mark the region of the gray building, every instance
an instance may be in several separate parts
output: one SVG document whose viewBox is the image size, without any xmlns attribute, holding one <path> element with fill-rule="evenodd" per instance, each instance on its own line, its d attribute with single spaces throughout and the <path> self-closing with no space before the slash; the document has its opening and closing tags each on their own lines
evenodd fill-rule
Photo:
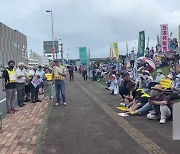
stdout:
<svg viewBox="0 0 180 154">
<path fill-rule="evenodd" d="M 16 64 L 20 62 L 24 62 L 26 64 L 28 63 L 27 48 L 27 37 L 23 34 L 17 30 L 14 30 L 10 28 L 4 24 L 0 22 L 0 66 L 6 66 L 9 60 L 13 60 L 17 63 Z"/>
</svg>

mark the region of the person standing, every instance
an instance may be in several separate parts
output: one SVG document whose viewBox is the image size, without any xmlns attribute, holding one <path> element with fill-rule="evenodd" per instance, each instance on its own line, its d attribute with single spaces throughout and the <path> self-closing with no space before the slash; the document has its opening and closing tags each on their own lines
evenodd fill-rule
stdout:
<svg viewBox="0 0 180 154">
<path fill-rule="evenodd" d="M 44 85 L 45 99 L 46 101 L 49 97 L 50 99 L 53 98 L 52 95 L 52 77 L 53 77 L 51 72 L 50 74 L 49 68 L 45 68 L 44 81 Z"/>
<path fill-rule="evenodd" d="M 30 83 L 31 98 L 31 101 L 32 103 L 41 102 L 38 98 L 39 88 L 39 84 L 41 83 L 40 76 L 38 75 L 34 75 L 36 74 L 36 70 L 37 70 L 35 67 L 29 71 Z"/>
<path fill-rule="evenodd" d="M 53 73 L 53 77 L 55 81 L 55 85 L 56 97 L 57 101 L 55 105 L 57 106 L 59 105 L 61 100 L 60 95 L 60 94 L 62 95 L 63 105 L 67 106 L 65 105 L 67 105 L 66 101 L 65 92 L 65 84 L 64 80 L 66 77 L 66 71 L 63 65 L 59 64 L 58 61 L 55 60 L 54 62 Z"/>
<path fill-rule="evenodd" d="M 71 63 L 68 69 L 69 71 L 70 81 L 74 81 L 74 67 L 72 65 Z"/>
<path fill-rule="evenodd" d="M 87 80 L 87 67 L 88 66 L 84 65 L 83 70 L 83 76 L 84 80 Z"/>
<path fill-rule="evenodd" d="M 6 99 L 7 113 L 12 114 L 16 112 L 17 111 L 19 110 L 15 109 L 16 93 L 15 95 L 16 91 L 16 72 L 14 68 L 15 64 L 15 62 L 13 61 L 9 61 L 8 64 L 8 68 L 3 71 L 2 87 L 4 92 L 6 92 Z"/>
<path fill-rule="evenodd" d="M 131 51 L 130 58 L 130 64 L 131 68 L 134 68 L 135 59 L 135 55 L 134 51 Z"/>
<path fill-rule="evenodd" d="M 40 81 L 42 81 L 38 87 L 41 95 L 42 94 L 44 93 L 44 89 L 43 78 L 45 73 L 42 66 L 40 65 L 38 68 L 38 69 L 35 74 L 37 76 L 42 80 Z"/>
<path fill-rule="evenodd" d="M 16 81 L 17 85 L 16 83 L 17 95 L 18 105 L 19 107 L 23 107 L 25 105 L 24 101 L 25 95 L 25 88 L 26 74 L 26 70 L 24 68 L 24 63 L 20 62 L 18 65 L 18 67 L 16 71 L 16 75 L 17 79 Z"/>
</svg>

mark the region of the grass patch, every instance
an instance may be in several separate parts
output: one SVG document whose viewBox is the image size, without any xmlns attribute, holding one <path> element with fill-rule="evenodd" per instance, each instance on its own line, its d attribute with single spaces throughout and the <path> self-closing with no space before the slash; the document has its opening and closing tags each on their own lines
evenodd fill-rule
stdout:
<svg viewBox="0 0 180 154">
<path fill-rule="evenodd" d="M 104 86 L 107 86 L 107 84 L 105 80 L 101 80 L 99 81 L 98 82 L 98 83 Z"/>
<path fill-rule="evenodd" d="M 174 105 L 174 103 L 179 103 L 180 101 L 180 99 L 176 99 L 172 101 Z"/>
</svg>

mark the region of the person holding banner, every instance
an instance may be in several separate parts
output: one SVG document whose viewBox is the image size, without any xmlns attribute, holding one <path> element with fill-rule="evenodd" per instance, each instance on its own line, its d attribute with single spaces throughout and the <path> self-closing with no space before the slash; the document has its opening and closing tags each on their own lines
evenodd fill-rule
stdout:
<svg viewBox="0 0 180 154">
<path fill-rule="evenodd" d="M 38 70 L 34 67 L 33 69 L 29 71 L 29 75 L 31 84 L 30 86 L 31 92 L 31 101 L 32 103 L 41 102 L 38 98 L 39 88 L 39 86 L 42 81 L 39 75 L 34 75 L 36 74 L 36 70 Z"/>
</svg>

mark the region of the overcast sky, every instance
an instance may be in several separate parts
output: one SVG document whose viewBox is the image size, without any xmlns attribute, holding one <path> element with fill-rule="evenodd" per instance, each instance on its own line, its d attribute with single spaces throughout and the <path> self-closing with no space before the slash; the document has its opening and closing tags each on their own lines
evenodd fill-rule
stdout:
<svg viewBox="0 0 180 154">
<path fill-rule="evenodd" d="M 109 48 L 111 43 L 118 41 L 119 43 L 119 49 L 121 54 L 126 54 L 126 40 L 128 43 L 130 51 L 135 46 L 137 46 L 138 32 L 145 29 L 146 38 L 150 36 L 150 46 L 155 45 L 157 34 L 160 34 L 160 24 L 169 24 L 169 32 L 173 32 L 174 37 L 178 37 L 178 26 L 180 23 L 180 15 L 179 0 L 169 1 L 171 0 L 119 0 L 2 0 L 0 6 L 1 10 L 0 17 L 0 21 L 12 28 L 20 31 L 26 35 L 28 39 L 28 50 L 32 49 L 34 52 L 43 53 L 43 46 L 42 42 L 45 40 L 51 40 L 51 23 L 50 14 L 44 12 L 49 9 L 53 9 L 54 21 L 54 32 L 57 39 L 61 38 L 64 44 L 65 58 L 68 51 L 71 59 L 78 57 L 78 47 L 86 47 L 90 48 L 92 58 L 93 57 L 105 57 L 109 56 Z"/>
</svg>

